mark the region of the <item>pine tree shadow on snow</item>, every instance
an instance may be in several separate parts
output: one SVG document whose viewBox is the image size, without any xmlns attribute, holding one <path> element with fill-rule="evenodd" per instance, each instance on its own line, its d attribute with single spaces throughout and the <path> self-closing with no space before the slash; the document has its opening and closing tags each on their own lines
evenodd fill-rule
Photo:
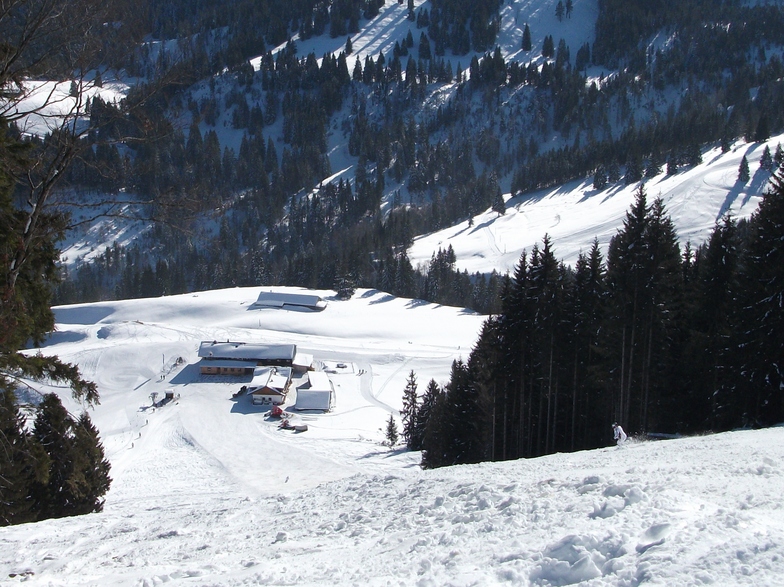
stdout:
<svg viewBox="0 0 784 587">
<path fill-rule="evenodd" d="M 719 222 L 730 209 L 740 195 L 744 192 L 744 196 L 739 207 L 745 206 L 753 195 L 761 194 L 771 175 L 769 171 L 760 167 L 749 182 L 745 183 L 738 179 L 728 193 L 717 214 L 716 221 Z M 751 147 L 747 150 L 747 154 L 754 149 Z"/>
</svg>

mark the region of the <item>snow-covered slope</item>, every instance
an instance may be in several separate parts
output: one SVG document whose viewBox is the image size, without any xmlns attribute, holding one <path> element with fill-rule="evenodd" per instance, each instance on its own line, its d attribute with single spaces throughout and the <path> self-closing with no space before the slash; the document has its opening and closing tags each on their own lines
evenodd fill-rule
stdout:
<svg viewBox="0 0 784 587">
<path fill-rule="evenodd" d="M 160 298 L 56 308 L 58 330 L 43 350 L 79 364 L 85 375 L 97 380 L 103 402 L 92 412 L 112 464 L 113 483 L 103 513 L 0 529 L 0 582 L 4 585 L 282 585 L 457 586 L 480 585 L 779 585 L 784 572 L 784 428 L 611 447 L 610 423 L 607 449 L 528 460 L 423 471 L 417 465 L 419 455 L 382 446 L 384 421 L 399 408 L 408 371 L 416 371 L 421 392 L 430 377 L 444 383 L 453 359 L 466 356 L 483 318 L 471 313 L 361 290 L 349 302 L 331 299 L 323 313 L 251 308 L 259 287 Z M 231 398 L 242 381 L 228 377 L 200 376 L 195 365 L 198 342 L 204 339 L 294 343 L 328 370 L 338 395 L 332 414 L 302 413 L 294 417 L 310 427 L 304 434 L 281 430 L 245 397 Z M 149 394 L 171 389 L 179 400 L 152 410 Z"/>
<path fill-rule="evenodd" d="M 499 29 L 495 44 L 499 47 L 505 59 L 525 63 L 542 61 L 541 50 L 546 35 L 552 35 L 556 44 L 562 38 L 571 49 L 572 55 L 585 43 L 592 43 L 594 39 L 594 29 L 599 10 L 597 0 L 575 0 L 571 16 L 560 21 L 556 18 L 556 6 L 559 0 L 513 0 L 501 6 Z M 428 33 L 426 28 L 417 28 L 415 21 L 408 20 L 408 3 L 386 2 L 380 9 L 378 15 L 369 21 L 362 21 L 359 32 L 350 36 L 352 43 L 352 54 L 347 57 L 349 71 L 353 70 L 355 60 L 369 57 L 376 59 L 380 53 L 390 56 L 397 41 L 401 45 L 410 31 L 416 45 L 412 49 L 411 56 L 417 59 L 419 38 L 422 32 Z M 330 38 L 328 34 L 301 40 L 297 34 L 292 37 L 300 57 L 313 53 L 320 59 L 326 53 L 330 53 L 337 57 L 346 47 L 346 37 Z M 452 64 L 454 71 L 459 67 L 467 72 L 472 57 L 483 55 L 474 51 L 459 57 L 448 52 L 443 57 Z M 527 52 L 521 50 L 523 31 L 527 23 L 531 32 L 532 50 Z M 432 8 L 430 2 L 423 0 L 414 0 L 415 11 L 428 11 Z M 258 70 L 261 58 L 251 60 L 252 65 Z M 280 45 L 274 52 L 282 50 L 285 45 Z M 408 57 L 403 57 L 404 68 Z"/>
<path fill-rule="evenodd" d="M 626 213 L 634 201 L 639 184 L 624 185 L 623 181 L 599 191 L 592 187 L 592 178 L 512 198 L 507 194 L 505 215 L 501 216 L 490 210 L 474 218 L 472 227 L 467 220 L 455 226 L 416 239 L 409 255 L 414 266 L 427 263 L 434 251 L 452 246 L 457 256 L 457 268 L 475 272 L 489 273 L 494 269 L 501 273 L 512 272 L 524 249 L 528 251 L 548 233 L 553 242 L 556 257 L 573 266 L 580 252 L 587 253 L 596 237 L 605 252 L 610 240 L 621 227 Z M 703 163 L 670 176 L 665 172 L 644 181 L 644 186 L 649 203 L 661 196 L 675 225 L 681 245 L 691 242 L 693 249 L 707 240 L 716 222 L 728 213 L 737 218 L 746 218 L 755 211 L 770 179 L 770 173 L 759 168 L 759 160 L 767 144 L 773 153 L 784 140 L 784 135 L 778 135 L 763 143 L 737 142 L 728 153 L 722 153 L 718 146 L 703 152 Z M 752 178 L 747 182 L 738 182 L 738 169 L 744 155 L 749 163 Z"/>
</svg>

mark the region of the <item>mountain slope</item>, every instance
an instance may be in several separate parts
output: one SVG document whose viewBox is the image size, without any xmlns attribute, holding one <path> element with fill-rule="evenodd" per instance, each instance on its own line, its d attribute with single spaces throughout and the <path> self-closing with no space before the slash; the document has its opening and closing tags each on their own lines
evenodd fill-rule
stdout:
<svg viewBox="0 0 784 587">
<path fill-rule="evenodd" d="M 589 179 L 506 199 L 506 212 L 502 217 L 490 209 L 477 216 L 450 228 L 417 238 L 408 254 L 413 264 L 427 264 L 435 251 L 452 246 L 460 269 L 471 273 L 512 272 L 523 251 L 530 251 L 547 234 L 551 237 L 557 257 L 573 267 L 580 252 L 587 253 L 595 237 L 605 251 L 610 240 L 620 228 L 626 213 L 634 201 L 634 194 L 640 184 L 624 185 L 620 183 L 601 190 L 594 189 Z M 773 152 L 784 139 L 784 135 L 778 135 L 763 143 L 737 142 L 727 154 L 715 147 L 703 153 L 703 163 L 670 176 L 664 172 L 643 182 L 650 201 L 660 196 L 674 222 L 682 247 L 689 241 L 693 248 L 706 242 L 716 223 L 727 213 L 737 219 L 747 218 L 755 211 L 768 184 L 770 173 L 758 165 L 766 144 Z M 748 182 L 738 181 L 738 168 L 745 155 L 753 174 Z"/>
</svg>

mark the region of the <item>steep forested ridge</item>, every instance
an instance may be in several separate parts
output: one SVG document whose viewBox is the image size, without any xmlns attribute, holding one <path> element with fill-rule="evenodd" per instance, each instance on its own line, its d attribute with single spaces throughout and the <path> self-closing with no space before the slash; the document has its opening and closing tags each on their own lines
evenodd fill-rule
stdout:
<svg viewBox="0 0 784 587">
<path fill-rule="evenodd" d="M 155 122 L 159 138 L 126 148 L 99 139 L 69 176 L 73 188 L 151 194 L 161 216 L 174 205 L 176 219 L 146 235 L 139 255 L 128 249 L 108 251 L 99 261 L 69 275 L 57 298 L 61 302 L 160 294 L 237 284 L 281 283 L 331 288 L 337 279 L 488 311 L 498 309 L 498 277 L 454 275 L 458 287 L 428 287 L 425 275 L 398 276 L 405 249 L 415 235 L 447 226 L 492 206 L 501 191 L 523 192 L 591 176 L 599 189 L 620 181 L 631 183 L 664 168 L 673 173 L 699 162 L 701 146 L 710 141 L 761 140 L 784 125 L 778 104 L 782 98 L 782 10 L 776 5 L 746 6 L 739 2 L 692 2 L 680 4 L 599 1 L 594 44 L 570 48 L 554 29 L 542 45 L 508 59 L 494 45 L 499 29 L 499 3 L 444 1 L 407 4 L 410 26 L 388 54 L 352 56 L 351 36 L 390 4 L 354 1 L 338 2 L 188 3 L 151 1 L 138 14 L 136 27 L 177 43 L 145 43 L 122 64 L 131 72 L 175 71 L 187 83 L 173 84 L 150 101 L 146 120 Z M 301 54 L 294 40 L 277 52 L 270 49 L 296 34 L 301 41 L 319 36 L 348 39 L 344 51 L 325 55 Z M 183 208 L 194 218 L 209 210 L 222 209 L 218 232 L 182 238 Z M 337 128 L 355 165 L 352 175 L 322 183 L 332 172 L 332 137 Z M 114 115 L 111 105 L 94 100 L 91 115 L 96 123 Z M 452 61 L 471 51 L 476 52 L 464 71 Z M 615 69 L 608 77 L 587 74 L 591 66 Z M 569 20 L 573 4 L 568 2 L 559 19 Z M 225 142 L 227 124 L 240 140 Z M 256 70 L 246 60 L 261 54 Z M 103 138 L 118 126 L 103 124 Z M 472 293 L 476 283 L 491 296 Z M 434 90 L 445 98 L 433 103 Z M 175 117 L 189 123 L 171 125 Z"/>
</svg>

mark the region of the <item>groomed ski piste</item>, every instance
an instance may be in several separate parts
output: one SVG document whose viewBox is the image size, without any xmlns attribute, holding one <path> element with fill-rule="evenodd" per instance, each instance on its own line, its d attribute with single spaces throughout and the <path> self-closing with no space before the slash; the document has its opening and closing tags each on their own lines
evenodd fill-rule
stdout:
<svg viewBox="0 0 784 587">
<path fill-rule="evenodd" d="M 420 454 L 385 446 L 383 429 L 390 414 L 397 414 L 408 373 L 415 370 L 421 394 L 430 378 L 445 384 L 453 359 L 466 358 L 484 318 L 464 310 L 393 297 L 375 290 L 359 290 L 351 300 L 339 301 L 328 291 L 314 292 L 329 302 L 323 312 L 251 308 L 262 288 L 243 288 L 148 299 L 56 308 L 58 328 L 42 350 L 79 364 L 85 376 L 98 382 L 102 403 L 91 412 L 112 465 L 113 482 L 102 513 L 0 529 L 0 584 L 148 586 L 163 585 L 431 586 L 556 585 L 780 585 L 784 572 L 784 427 L 614 446 L 608 421 L 607 448 L 528 460 L 424 470 L 418 466 Z M 309 427 L 304 434 L 282 429 L 264 417 L 268 406 L 253 406 L 248 396 L 231 397 L 242 383 L 235 377 L 199 375 L 197 351 L 201 339 L 295 344 L 327 372 L 337 391 L 332 412 L 290 412 Z M 152 410 L 151 394 L 169 390 L 180 398 Z M 73 413 L 82 409 L 71 401 L 66 404 Z M 67 401 L 67 389 L 54 389 Z M 303 293 L 293 287 L 275 291 Z"/>
</svg>

